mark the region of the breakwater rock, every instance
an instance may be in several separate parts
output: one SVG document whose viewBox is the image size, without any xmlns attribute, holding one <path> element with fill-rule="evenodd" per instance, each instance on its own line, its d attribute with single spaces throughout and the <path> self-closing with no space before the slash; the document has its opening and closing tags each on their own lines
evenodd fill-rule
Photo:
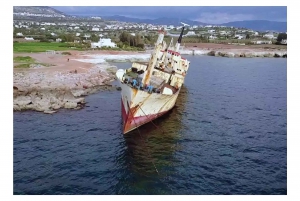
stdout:
<svg viewBox="0 0 300 201">
<path fill-rule="evenodd" d="M 115 73 L 117 69 L 116 67 L 104 65 L 98 65 L 88 70 L 86 73 L 78 73 L 74 72 L 62 73 L 55 72 L 50 74 L 41 72 L 33 72 L 27 71 L 14 73 L 13 96 L 13 108 L 15 111 L 26 110 L 35 110 L 50 114 L 56 111 L 60 108 L 79 109 L 84 106 L 85 102 L 84 96 L 95 92 L 102 88 L 106 88 L 112 85 L 108 84 L 115 79 Z"/>
<path fill-rule="evenodd" d="M 237 57 L 241 57 L 248 58 L 259 57 L 264 58 L 262 57 L 272 58 L 270 57 L 281 58 L 287 58 L 287 52 L 282 51 L 274 52 L 263 51 L 259 52 L 239 52 L 221 51 L 211 51 L 206 54 L 210 56 L 228 57 L 232 57 L 230 58 Z"/>
<path fill-rule="evenodd" d="M 239 57 L 248 58 L 261 57 L 261 58 L 265 57 L 269 58 L 273 57 L 278 58 L 287 58 L 287 51 L 285 50 L 275 50 L 263 51 L 255 49 L 251 50 L 252 49 L 244 49 L 246 50 L 240 49 L 201 49 L 203 50 L 195 49 L 187 49 L 183 50 L 180 50 L 180 53 L 184 55 L 204 55 L 213 56 L 224 57 L 235 58 Z"/>
</svg>

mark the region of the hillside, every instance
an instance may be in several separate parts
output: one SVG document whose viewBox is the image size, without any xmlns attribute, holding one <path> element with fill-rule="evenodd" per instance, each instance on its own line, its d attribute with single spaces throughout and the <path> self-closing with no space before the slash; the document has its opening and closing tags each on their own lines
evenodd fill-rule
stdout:
<svg viewBox="0 0 300 201">
<path fill-rule="evenodd" d="M 204 23 L 187 19 L 183 19 L 177 18 L 179 19 L 173 18 L 166 18 L 148 19 L 131 18 L 127 17 L 118 15 L 113 15 L 115 16 L 103 16 L 102 19 L 110 20 L 114 20 L 124 22 L 143 23 L 151 24 L 156 25 L 173 25 L 178 26 L 176 25 L 181 25 L 180 22 L 182 22 L 186 23 L 190 25 L 207 25 Z"/>
<path fill-rule="evenodd" d="M 216 25 L 226 26 L 230 26 L 242 28 L 246 28 L 258 31 L 273 31 L 286 32 L 287 30 L 287 23 L 285 22 L 281 22 L 262 20 L 251 20 L 247 21 L 235 21 L 227 23 L 219 24 L 215 24 Z M 112 16 L 103 17 L 103 19 L 107 19 L 125 22 L 147 23 L 149 24 L 160 25 L 172 25 L 176 26 L 181 25 L 180 22 L 183 22 L 188 24 L 192 26 L 193 25 L 208 25 L 207 23 L 200 22 L 187 19 L 166 18 L 148 19 L 144 19 L 132 18 L 116 15 Z M 210 25 L 214 25 L 214 24 L 210 24 Z"/>
<path fill-rule="evenodd" d="M 14 6 L 13 9 L 14 15 L 24 16 L 31 16 L 54 17 L 65 17 L 69 15 L 50 7 L 46 6 Z"/>
<path fill-rule="evenodd" d="M 222 24 L 220 25 L 229 26 L 238 27 L 242 28 L 242 27 L 258 31 L 275 31 L 286 32 L 287 30 L 287 22 L 279 22 L 263 20 L 249 20 L 247 21 L 236 21 Z"/>
</svg>

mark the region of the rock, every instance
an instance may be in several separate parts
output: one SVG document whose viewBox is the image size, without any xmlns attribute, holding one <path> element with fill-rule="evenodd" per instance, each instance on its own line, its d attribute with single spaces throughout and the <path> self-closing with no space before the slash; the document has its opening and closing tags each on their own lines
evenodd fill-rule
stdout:
<svg viewBox="0 0 300 201">
<path fill-rule="evenodd" d="M 254 57 L 254 54 L 252 53 L 246 53 L 243 55 L 247 58 L 251 58 Z"/>
<path fill-rule="evenodd" d="M 263 54 L 263 57 L 271 57 L 275 56 L 271 53 L 267 53 Z"/>
<path fill-rule="evenodd" d="M 235 54 L 230 52 L 226 53 L 223 55 L 226 57 L 232 58 L 235 57 Z"/>
<path fill-rule="evenodd" d="M 275 52 L 274 57 L 277 58 L 282 57 L 278 54 L 276 53 Z"/>
<path fill-rule="evenodd" d="M 84 95 L 86 95 L 86 91 L 82 89 L 79 89 L 75 90 L 71 90 L 71 94 L 72 93 L 74 97 L 78 97 Z"/>
<path fill-rule="evenodd" d="M 215 51 L 211 51 L 206 54 L 210 56 L 215 56 L 216 52 Z"/>
<path fill-rule="evenodd" d="M 54 103 L 56 104 L 52 104 L 51 107 L 52 109 L 57 110 L 62 107 L 62 104 Z"/>
<path fill-rule="evenodd" d="M 14 109 L 12 110 L 19 111 L 22 109 L 18 106 L 20 105 L 15 105 L 14 103 L 13 108 Z"/>
<path fill-rule="evenodd" d="M 14 103 L 20 106 L 23 106 L 28 104 L 32 102 L 31 98 L 27 96 L 21 96 L 17 97 L 14 101 Z"/>
<path fill-rule="evenodd" d="M 43 112 L 46 114 L 52 114 L 56 112 L 57 111 L 51 110 L 47 110 Z"/>
<path fill-rule="evenodd" d="M 77 107 L 77 103 L 75 102 L 66 102 L 64 106 L 64 107 L 68 109 L 72 109 Z"/>
</svg>

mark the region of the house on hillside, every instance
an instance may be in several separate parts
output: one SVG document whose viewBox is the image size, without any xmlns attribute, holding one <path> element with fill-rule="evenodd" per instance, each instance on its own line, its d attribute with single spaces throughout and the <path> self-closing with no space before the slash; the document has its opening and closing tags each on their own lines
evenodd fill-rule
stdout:
<svg viewBox="0 0 300 201">
<path fill-rule="evenodd" d="M 212 35 L 208 37 L 210 38 L 208 39 L 217 39 L 217 37 Z"/>
<path fill-rule="evenodd" d="M 24 39 L 27 40 L 32 41 L 35 40 L 31 37 L 25 37 Z"/>
<path fill-rule="evenodd" d="M 99 28 L 95 27 L 94 28 L 93 26 L 92 31 L 99 31 Z"/>
<path fill-rule="evenodd" d="M 275 39 L 276 38 L 273 33 L 270 32 L 266 34 L 262 37 L 270 39 Z"/>
<path fill-rule="evenodd" d="M 258 40 L 260 41 L 251 41 L 251 43 L 259 45 L 262 44 L 272 44 L 272 41 L 262 41 Z"/>
<path fill-rule="evenodd" d="M 91 48 L 97 48 L 106 47 L 110 47 L 114 48 L 117 47 L 115 43 L 110 40 L 112 39 L 108 38 L 101 38 L 103 39 L 99 38 L 101 39 L 97 42 L 91 43 Z"/>
<path fill-rule="evenodd" d="M 283 44 L 287 45 L 287 39 L 282 39 L 281 44 Z"/>
<path fill-rule="evenodd" d="M 193 31 L 188 31 L 186 35 L 184 36 L 195 36 L 197 34 Z"/>
</svg>

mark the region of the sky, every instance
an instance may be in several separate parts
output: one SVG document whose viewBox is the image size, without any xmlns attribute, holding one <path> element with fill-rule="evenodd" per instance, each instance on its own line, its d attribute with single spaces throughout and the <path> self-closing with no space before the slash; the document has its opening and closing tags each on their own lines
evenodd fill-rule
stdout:
<svg viewBox="0 0 300 201">
<path fill-rule="evenodd" d="M 122 15 L 127 17 L 155 19 L 156 18 L 163 17 L 178 18 L 178 16 L 183 19 L 188 19 L 208 23 L 216 24 L 221 23 L 225 23 L 234 21 L 251 20 L 265 20 L 287 22 L 287 6 L 200 6 L 179 6 L 169 7 L 165 6 L 161 6 L 157 7 L 153 6 L 129 6 L 125 7 L 121 6 L 102 6 L 89 6 L 91 7 L 83 6 L 51 6 L 54 8 L 63 12 L 67 14 L 78 15 L 94 15 L 101 16 Z"/>
</svg>

